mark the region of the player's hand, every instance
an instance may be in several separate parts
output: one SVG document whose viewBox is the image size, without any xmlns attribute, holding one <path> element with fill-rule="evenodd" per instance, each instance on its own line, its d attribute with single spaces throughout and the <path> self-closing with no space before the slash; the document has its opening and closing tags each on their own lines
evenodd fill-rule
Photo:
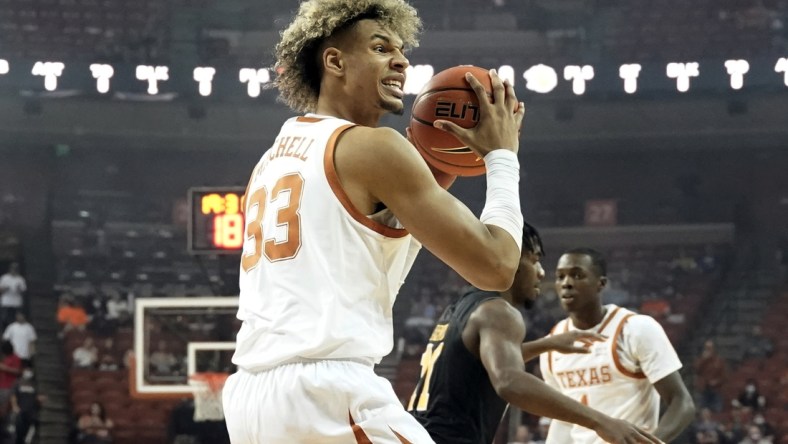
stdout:
<svg viewBox="0 0 788 444">
<path fill-rule="evenodd" d="M 519 149 L 519 132 L 525 112 L 525 107 L 522 102 L 518 102 L 513 86 L 501 79 L 493 68 L 489 73 L 492 86 L 492 98 L 489 97 L 483 85 L 471 73 L 466 73 L 466 80 L 477 95 L 480 106 L 480 116 L 479 121 L 475 127 L 466 129 L 446 120 L 435 120 L 434 126 L 450 133 L 477 153 L 482 158 L 492 150 L 503 148 L 517 153 Z"/>
<path fill-rule="evenodd" d="M 576 330 L 551 336 L 547 340 L 549 349 L 564 354 L 586 354 L 590 353 L 590 348 L 593 342 L 600 342 L 606 340 L 606 336 L 593 332 L 587 332 Z"/>
<path fill-rule="evenodd" d="M 664 444 L 661 440 L 650 434 L 625 421 L 612 418 L 608 418 L 602 421 L 595 431 L 599 437 L 608 443 L 615 444 Z"/>
</svg>

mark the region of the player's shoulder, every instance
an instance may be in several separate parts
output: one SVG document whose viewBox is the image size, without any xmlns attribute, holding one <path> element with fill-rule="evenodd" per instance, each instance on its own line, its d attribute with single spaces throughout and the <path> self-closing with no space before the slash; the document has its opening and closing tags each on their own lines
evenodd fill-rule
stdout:
<svg viewBox="0 0 788 444">
<path fill-rule="evenodd" d="M 469 322 L 481 328 L 487 328 L 506 329 L 514 327 L 524 327 L 524 322 L 520 312 L 500 296 L 483 300 L 478 304 L 469 318 Z"/>
<path fill-rule="evenodd" d="M 630 312 L 626 314 L 623 319 L 622 333 L 625 335 L 634 335 L 638 336 L 643 335 L 648 336 L 654 334 L 664 334 L 664 329 L 658 321 L 649 315 L 641 314 L 627 310 Z"/>
<path fill-rule="evenodd" d="M 404 136 L 393 129 L 384 127 L 376 128 L 360 126 L 355 126 L 344 131 L 337 144 L 335 159 L 337 166 L 352 175 L 358 177 L 365 177 L 377 187 L 387 187 L 392 184 L 400 185 L 396 189 L 405 190 L 402 186 L 407 183 L 420 183 L 428 180 L 435 183 L 426 165 L 416 150 Z M 415 173 L 421 169 L 421 174 Z"/>
<path fill-rule="evenodd" d="M 399 149 L 409 148 L 410 144 L 404 136 L 392 128 L 386 127 L 371 127 L 356 125 L 344 131 L 341 141 L 343 145 L 362 148 L 366 150 Z"/>
</svg>

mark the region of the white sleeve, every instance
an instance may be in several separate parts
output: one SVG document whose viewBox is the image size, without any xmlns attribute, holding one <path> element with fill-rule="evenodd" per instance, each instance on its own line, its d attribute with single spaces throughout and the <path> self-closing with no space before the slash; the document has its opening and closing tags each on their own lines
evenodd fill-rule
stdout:
<svg viewBox="0 0 788 444">
<path fill-rule="evenodd" d="M 642 315 L 636 315 L 628 318 L 622 330 L 622 336 L 618 350 L 623 364 L 627 369 L 645 374 L 649 381 L 653 384 L 681 368 L 682 364 L 670 341 L 661 325 L 650 316 Z"/>
<path fill-rule="evenodd" d="M 36 341 L 37 339 L 37 335 L 35 329 L 31 326 L 33 325 L 28 324 L 29 328 L 29 337 L 31 341 Z"/>
<path fill-rule="evenodd" d="M 3 335 L 3 339 L 9 340 L 7 339 L 9 339 L 11 335 L 10 334 L 11 325 L 9 325 L 5 330 Z"/>
<path fill-rule="evenodd" d="M 20 277 L 19 282 L 21 283 L 21 287 L 20 292 L 26 292 L 27 290 L 26 283 L 25 279 Z"/>
</svg>

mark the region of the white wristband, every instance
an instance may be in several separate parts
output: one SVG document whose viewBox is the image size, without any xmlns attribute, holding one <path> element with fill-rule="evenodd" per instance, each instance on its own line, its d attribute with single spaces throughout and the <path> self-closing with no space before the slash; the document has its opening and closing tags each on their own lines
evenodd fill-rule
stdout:
<svg viewBox="0 0 788 444">
<path fill-rule="evenodd" d="M 522 249 L 522 240 L 524 221 L 521 211 L 519 193 L 519 183 L 520 175 L 518 158 L 514 152 L 504 149 L 498 149 L 492 151 L 485 156 L 487 186 L 485 206 L 480 217 L 481 222 L 500 227 L 512 236 L 520 250 Z"/>
</svg>

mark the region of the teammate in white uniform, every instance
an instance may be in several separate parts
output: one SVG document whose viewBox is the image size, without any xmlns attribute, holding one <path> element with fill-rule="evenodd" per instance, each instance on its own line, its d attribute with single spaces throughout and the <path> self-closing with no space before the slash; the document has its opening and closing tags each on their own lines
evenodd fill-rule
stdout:
<svg viewBox="0 0 788 444">
<path fill-rule="evenodd" d="M 678 372 L 682 365 L 662 327 L 651 317 L 637 314 L 612 304 L 602 306 L 600 293 L 606 284 L 606 263 L 600 253 L 591 249 L 573 249 L 560 257 L 556 273 L 556 290 L 569 317 L 559 322 L 553 329 L 551 335 L 577 330 L 593 331 L 606 337 L 588 344 L 590 354 L 565 354 L 550 352 L 540 355 L 541 372 L 546 382 L 567 395 L 613 417 L 626 420 L 667 442 L 677 437 L 694 418 L 694 404 Z M 546 444 L 595 444 L 603 443 L 593 431 L 576 425 L 555 420 L 551 422 Z M 666 402 L 667 407 L 661 421 L 659 417 L 660 399 Z"/>
<path fill-rule="evenodd" d="M 398 132 L 376 126 L 386 112 L 402 113 L 406 67 L 405 46 L 415 46 L 421 24 L 414 9 L 402 0 L 313 0 L 303 3 L 277 48 L 277 66 L 283 69 L 276 82 L 285 103 L 307 115 L 288 120 L 251 175 L 245 201 L 245 241 L 241 262 L 239 319 L 243 320 L 233 361 L 240 370 L 229 378 L 223 389 L 224 412 L 233 444 L 432 443 L 426 431 L 403 409 L 389 382 L 375 375 L 372 366 L 392 350 L 392 307 L 397 291 L 410 268 L 421 243 L 477 287 L 492 290 L 508 289 L 518 266 L 523 223 L 519 203 L 518 133 L 525 110 L 510 87 L 492 71 L 493 98 L 489 99 L 477 78 L 466 78 L 481 100 L 482 116 L 477 126 L 469 131 L 444 121 L 435 125 L 457 136 L 486 160 L 488 198 L 480 219 L 441 187 L 413 146 Z"/>
</svg>

